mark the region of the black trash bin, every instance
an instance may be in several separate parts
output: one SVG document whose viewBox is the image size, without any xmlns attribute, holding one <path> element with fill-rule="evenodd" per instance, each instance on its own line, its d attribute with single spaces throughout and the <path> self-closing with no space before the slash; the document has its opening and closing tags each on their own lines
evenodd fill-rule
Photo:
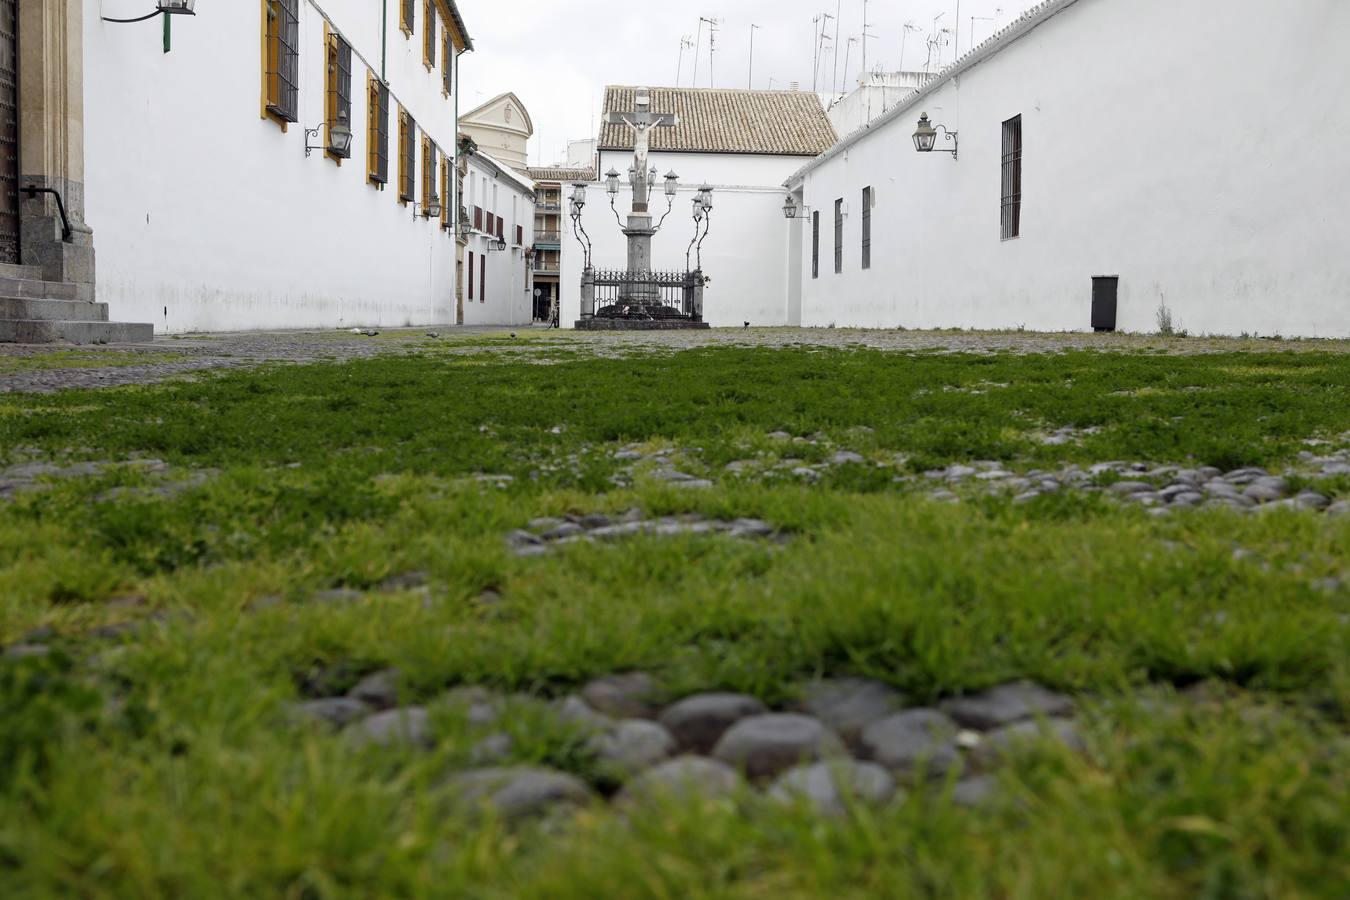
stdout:
<svg viewBox="0 0 1350 900">
<path fill-rule="evenodd" d="M 1092 327 L 1097 332 L 1116 332 L 1117 326 L 1119 276 L 1099 276 L 1093 278 L 1092 313 Z"/>
</svg>

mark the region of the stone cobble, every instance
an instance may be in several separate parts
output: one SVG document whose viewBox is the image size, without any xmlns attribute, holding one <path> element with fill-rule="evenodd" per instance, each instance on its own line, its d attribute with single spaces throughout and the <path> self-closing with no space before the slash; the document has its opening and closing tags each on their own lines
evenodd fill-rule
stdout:
<svg viewBox="0 0 1350 900">
<path fill-rule="evenodd" d="M 51 393 L 63 390 L 147 384 L 212 371 L 254 367 L 267 363 L 306 363 L 350 360 L 436 348 L 450 354 L 517 353 L 526 361 L 547 364 L 554 349 L 570 355 L 579 350 L 604 358 L 623 358 L 709 347 L 860 349 L 900 352 L 1043 354 L 1082 350 L 1190 355 L 1248 351 L 1297 351 L 1350 352 L 1350 341 L 1210 338 L 1168 338 L 1146 335 L 1063 333 L 765 328 L 712 330 L 703 332 L 587 333 L 532 329 L 440 327 L 436 329 L 393 329 L 369 334 L 364 330 L 308 332 L 260 332 L 160 337 L 148 344 L 79 347 L 78 352 L 93 359 L 106 354 L 109 362 L 43 368 L 42 358 L 71 351 L 68 346 L 0 344 L 0 363 L 7 359 L 31 361 L 32 366 L 0 374 L 0 393 Z M 485 344 L 456 339 L 499 335 L 504 340 Z"/>
</svg>

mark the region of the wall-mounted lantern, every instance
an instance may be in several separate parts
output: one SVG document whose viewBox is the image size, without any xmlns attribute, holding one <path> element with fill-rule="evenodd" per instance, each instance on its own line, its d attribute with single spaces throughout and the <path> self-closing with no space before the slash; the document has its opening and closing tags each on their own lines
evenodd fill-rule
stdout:
<svg viewBox="0 0 1350 900">
<path fill-rule="evenodd" d="M 785 218 L 789 220 L 794 220 L 810 213 L 810 208 L 799 203 L 792 194 L 786 195 L 783 207 Z"/>
<path fill-rule="evenodd" d="M 929 153 L 934 152 L 939 128 L 945 133 L 947 141 L 953 142 L 953 148 L 949 150 L 940 150 L 936 152 L 951 152 L 955 161 L 958 157 L 959 144 L 958 133 L 951 131 L 942 125 L 933 126 L 926 112 L 924 112 L 919 120 L 918 127 L 913 137 L 916 149 L 919 153 Z"/>
<path fill-rule="evenodd" d="M 338 158 L 349 158 L 353 139 L 353 133 L 350 127 L 346 111 L 339 111 L 337 122 L 328 128 L 328 139 L 327 146 L 312 145 L 309 139 L 318 137 L 324 128 L 324 124 L 305 130 L 306 136 L 305 154 L 306 158 L 310 157 L 315 150 L 323 150 Z"/>
<path fill-rule="evenodd" d="M 441 216 L 443 209 L 442 203 L 437 193 L 433 191 L 427 204 L 423 205 L 414 202 L 413 206 L 415 219 L 420 215 L 417 211 L 420 207 L 421 211 L 420 216 L 425 219 L 438 218 Z"/>
<path fill-rule="evenodd" d="M 507 242 L 503 239 L 494 239 L 488 243 L 488 251 L 503 252 L 508 248 Z"/>
<path fill-rule="evenodd" d="M 162 15 L 186 15 L 195 16 L 194 6 L 196 0 L 158 0 L 156 10 L 148 14 L 135 18 L 126 19 L 102 17 L 102 21 L 113 23 L 124 24 L 147 21 Z"/>
<path fill-rule="evenodd" d="M 457 233 L 460 240 L 467 241 L 472 232 L 472 227 L 467 208 L 462 206 L 460 208 L 458 220 L 456 224 Z"/>
</svg>

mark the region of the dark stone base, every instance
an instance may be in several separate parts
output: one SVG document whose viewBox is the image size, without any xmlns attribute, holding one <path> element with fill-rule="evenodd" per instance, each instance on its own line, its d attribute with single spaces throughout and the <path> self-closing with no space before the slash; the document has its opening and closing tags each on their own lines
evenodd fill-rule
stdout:
<svg viewBox="0 0 1350 900">
<path fill-rule="evenodd" d="M 710 325 L 705 322 L 682 319 L 651 319 L 605 318 L 593 317 L 577 321 L 575 326 L 576 330 L 597 331 L 655 331 L 678 330 L 710 330 Z"/>
</svg>

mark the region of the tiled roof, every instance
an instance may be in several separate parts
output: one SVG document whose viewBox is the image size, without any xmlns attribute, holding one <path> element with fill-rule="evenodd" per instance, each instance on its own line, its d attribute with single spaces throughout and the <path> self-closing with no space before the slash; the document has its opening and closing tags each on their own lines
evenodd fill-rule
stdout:
<svg viewBox="0 0 1350 900">
<path fill-rule="evenodd" d="M 573 184 L 579 182 L 590 182 L 596 180 L 593 169 L 570 168 L 531 167 L 526 170 L 529 177 L 536 182 L 559 182 L 565 184 Z"/>
<path fill-rule="evenodd" d="M 681 123 L 673 128 L 652 129 L 651 147 L 654 151 L 815 156 L 828 150 L 838 138 L 816 93 L 805 91 L 756 91 L 723 89 L 651 88 L 652 112 L 678 114 Z M 625 150 L 633 148 L 633 133 L 624 125 L 603 125 L 600 135 L 599 150 Z M 605 94 L 604 113 L 634 111 L 636 87 L 608 86 Z"/>
</svg>

